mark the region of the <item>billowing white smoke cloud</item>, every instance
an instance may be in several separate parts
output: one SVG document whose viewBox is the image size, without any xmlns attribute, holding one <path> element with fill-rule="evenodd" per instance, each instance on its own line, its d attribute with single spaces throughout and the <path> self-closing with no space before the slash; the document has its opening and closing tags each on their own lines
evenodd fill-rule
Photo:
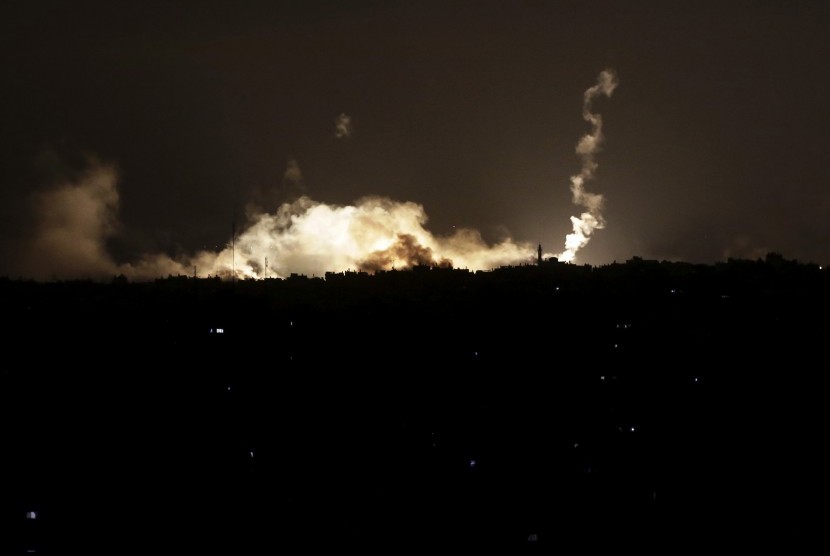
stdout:
<svg viewBox="0 0 830 556">
<path fill-rule="evenodd" d="M 447 237 L 435 236 L 424 227 L 428 219 L 422 206 L 411 202 L 398 202 L 384 197 L 366 197 L 353 205 L 339 206 L 317 203 L 306 196 L 292 203 L 283 204 L 274 214 L 259 214 L 253 222 L 236 240 L 235 270 L 238 276 L 258 278 L 264 274 L 264 257 L 269 259 L 269 275 L 286 276 L 293 272 L 309 275 L 321 275 L 327 271 L 401 269 L 420 264 L 437 265 L 451 265 L 457 268 L 484 269 L 530 261 L 533 246 L 515 243 L 508 239 L 491 246 L 486 244 L 477 231 L 464 228 Z M 213 268 L 213 272 L 225 275 L 231 271 L 233 255 L 229 247 L 217 254 L 212 262 L 208 253 L 200 254 L 200 262 Z"/>
<path fill-rule="evenodd" d="M 614 70 L 607 69 L 599 73 L 597 84 L 584 91 L 583 118 L 591 124 L 591 131 L 580 139 L 575 150 L 582 160 L 582 166 L 579 174 L 571 176 L 572 203 L 588 209 L 578 217 L 572 216 L 573 232 L 566 236 L 564 251 L 556 256 L 563 262 L 572 262 L 578 250 L 587 245 L 594 230 L 604 228 L 605 224 L 602 213 L 604 199 L 602 195 L 586 191 L 585 183 L 593 178 L 598 165 L 593 157 L 600 150 L 604 137 L 602 131 L 602 116 L 592 112 L 592 101 L 600 95 L 604 95 L 610 98 L 618 83 Z"/>
<path fill-rule="evenodd" d="M 39 279 L 106 278 L 120 273 L 134 280 L 145 280 L 168 275 L 191 274 L 195 268 L 199 276 L 211 275 L 265 278 L 264 259 L 268 258 L 268 277 L 284 277 L 293 273 L 322 275 L 326 271 L 403 269 L 417 265 L 451 266 L 476 270 L 531 261 L 532 246 L 505 240 L 495 245 L 487 245 L 476 230 L 462 229 L 447 237 L 436 236 L 425 228 L 427 217 L 422 205 L 379 197 L 367 197 L 352 205 L 340 206 L 318 203 L 305 196 L 283 204 L 274 213 L 260 212 L 251 215 L 249 225 L 235 238 L 235 249 L 229 244 L 219 252 L 205 251 L 176 261 L 164 254 L 147 254 L 129 263 L 117 264 L 106 249 L 106 241 L 119 227 L 117 217 L 118 203 L 117 176 L 114 167 L 95 164 L 76 183 L 65 183 L 35 199 L 39 226 L 28 250 L 31 255 L 23 267 L 23 274 Z M 299 165 L 291 159 L 285 178 L 301 178 Z"/>
<path fill-rule="evenodd" d="M 351 117 L 344 113 L 341 113 L 337 118 L 335 122 L 335 137 L 339 139 L 346 138 L 350 138 L 352 131 L 352 124 Z"/>
<path fill-rule="evenodd" d="M 288 161 L 286 170 L 283 177 L 284 182 L 293 185 L 303 187 L 303 176 L 298 162 L 291 157 Z"/>
</svg>

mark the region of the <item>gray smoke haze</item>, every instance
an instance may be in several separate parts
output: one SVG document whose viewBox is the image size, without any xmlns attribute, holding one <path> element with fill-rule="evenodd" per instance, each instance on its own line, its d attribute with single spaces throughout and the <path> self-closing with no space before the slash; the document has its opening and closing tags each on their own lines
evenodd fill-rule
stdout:
<svg viewBox="0 0 830 556">
<path fill-rule="evenodd" d="M 565 237 L 565 250 L 557 256 L 561 261 L 570 262 L 574 260 L 577 252 L 589 243 L 591 236 L 595 230 L 604 228 L 605 222 L 602 213 L 604 198 L 601 194 L 588 192 L 585 187 L 586 182 L 593 179 L 598 165 L 595 160 L 595 154 L 600 151 L 604 138 L 602 131 L 603 124 L 601 115 L 592 112 L 592 103 L 597 97 L 604 95 L 610 98 L 618 84 L 614 70 L 606 69 L 599 74 L 596 85 L 585 90 L 583 104 L 583 118 L 591 124 L 591 131 L 583 136 L 576 145 L 576 152 L 583 162 L 580 172 L 570 178 L 571 184 L 572 202 L 587 209 L 579 217 L 571 216 L 573 231 Z"/>
<path fill-rule="evenodd" d="M 17 269 L 22 275 L 38 279 L 80 277 L 98 278 L 113 274 L 117 267 L 106 250 L 106 240 L 117 232 L 119 226 L 117 216 L 119 197 L 116 185 L 117 173 L 114 166 L 100 164 L 93 160 L 90 167 L 77 181 L 62 182 L 51 190 L 37 194 L 32 198 L 33 209 L 37 216 L 36 226 L 23 254 Z"/>
<path fill-rule="evenodd" d="M 337 118 L 335 122 L 335 137 L 339 139 L 350 138 L 352 131 L 352 121 L 351 117 L 344 113 L 341 113 Z"/>
<path fill-rule="evenodd" d="M 114 165 L 101 163 L 93 158 L 88 161 L 88 167 L 76 180 L 60 182 L 50 190 L 35 194 L 31 200 L 36 222 L 33 231 L 23 250 L 19 263 L 11 266 L 20 276 L 40 280 L 61 279 L 106 279 L 120 273 L 134 279 L 147 280 L 170 274 L 187 274 L 187 266 L 163 254 L 144 254 L 131 263 L 118 264 L 107 249 L 106 241 L 118 234 L 121 227 L 118 217 L 119 195 L 117 185 L 118 175 Z"/>
<path fill-rule="evenodd" d="M 297 160 L 293 157 L 288 159 L 286 169 L 283 175 L 283 200 L 292 201 L 307 193 L 306 188 L 304 183 L 301 169 Z"/>
</svg>

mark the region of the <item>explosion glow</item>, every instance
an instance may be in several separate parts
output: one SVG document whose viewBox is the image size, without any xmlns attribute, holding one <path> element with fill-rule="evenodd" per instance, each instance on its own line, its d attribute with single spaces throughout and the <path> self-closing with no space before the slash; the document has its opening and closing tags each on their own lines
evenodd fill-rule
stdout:
<svg viewBox="0 0 830 556">
<path fill-rule="evenodd" d="M 229 278 L 234 271 L 239 278 L 265 278 L 265 261 L 268 257 L 268 277 L 285 277 L 293 273 L 313 275 L 350 270 L 374 271 L 409 268 L 416 265 L 445 266 L 475 270 L 490 269 L 503 265 L 529 262 L 532 257 L 532 246 L 507 240 L 489 246 L 475 229 L 460 229 L 449 236 L 436 236 L 425 228 L 427 216 L 422 206 L 411 202 L 399 202 L 380 197 L 367 197 L 349 206 L 326 205 L 303 196 L 291 203 L 284 203 L 275 213 L 249 213 L 250 224 L 235 238 L 235 257 L 230 243 L 218 252 L 202 251 L 189 258 L 175 260 L 164 254 L 144 254 L 136 261 L 118 265 L 106 250 L 106 241 L 119 227 L 117 216 L 118 207 L 117 174 L 113 166 L 94 165 L 78 182 L 64 184 L 36 198 L 39 224 L 29 252 L 37 255 L 23 261 L 23 272 L 37 278 L 105 277 L 122 274 L 132 279 L 145 280 L 167 275 L 190 274 L 195 266 L 200 276 L 215 275 Z M 297 162 L 291 159 L 288 166 L 299 174 Z"/>
<path fill-rule="evenodd" d="M 587 209 L 579 217 L 571 216 L 573 232 L 566 236 L 564 251 L 557 256 L 560 261 L 571 262 L 575 259 L 577 251 L 587 245 L 594 230 L 604 228 L 605 222 L 601 213 L 604 200 L 603 195 L 587 192 L 584 184 L 593 178 L 598 165 L 593 158 L 600 149 L 603 140 L 601 115 L 592 112 L 592 101 L 601 94 L 610 98 L 618 83 L 615 72 L 608 68 L 599 74 L 596 84 L 585 91 L 583 105 L 583 118 L 591 124 L 591 131 L 583 136 L 577 144 L 576 151 L 583 161 L 580 173 L 571 177 L 572 202 Z"/>
<path fill-rule="evenodd" d="M 529 262 L 533 247 L 507 239 L 493 246 L 487 245 L 476 230 L 462 229 L 447 237 L 435 236 L 424 227 L 427 217 L 422 206 L 412 202 L 399 202 L 380 197 L 367 197 L 353 205 L 337 206 L 318 203 L 307 197 L 302 197 L 293 203 L 283 205 L 273 214 L 256 215 L 251 225 L 236 239 L 236 271 L 239 276 L 255 278 L 262 277 L 264 256 L 269 258 L 269 275 L 286 276 L 293 272 L 309 275 L 320 275 L 328 271 L 360 270 L 371 271 L 409 268 L 416 265 L 449 266 L 474 270 L 493 268 L 502 265 Z M 201 253 L 193 264 L 212 269 L 214 273 L 225 274 L 231 271 L 231 249 L 227 247 L 219 253 Z"/>
<path fill-rule="evenodd" d="M 205 251 L 177 259 L 161 253 L 146 253 L 127 263 L 117 263 L 108 251 L 105 242 L 121 228 L 118 219 L 119 195 L 115 168 L 92 160 L 86 174 L 74 182 L 64 183 L 35 197 L 37 227 L 19 264 L 21 274 L 39 279 L 58 278 L 102 278 L 119 274 L 142 281 L 168 275 L 208 275 L 246 278 L 285 277 L 293 273 L 313 275 L 350 270 L 373 272 L 424 265 L 486 270 L 505 265 L 533 262 L 533 246 L 507 238 L 493 246 L 486 243 L 475 229 L 460 229 L 448 236 L 437 236 L 425 228 L 427 216 L 422 205 L 372 195 L 347 206 L 322 204 L 307 197 L 298 161 L 290 157 L 282 185 L 288 201 L 271 214 L 249 206 L 248 221 L 242 232 L 219 251 Z M 575 148 L 583 161 L 580 173 L 571 177 L 572 202 L 588 209 L 579 217 L 571 217 L 574 231 L 566 236 L 565 251 L 557 256 L 563 262 L 572 262 L 578 250 L 586 245 L 595 229 L 603 228 L 602 195 L 586 191 L 584 183 L 593 178 L 597 165 L 594 158 L 603 140 L 601 115 L 591 112 L 593 99 L 601 95 L 610 97 L 618 83 L 612 69 L 599 73 L 598 82 L 584 92 L 583 118 L 591 124 L 591 131 L 582 137 Z M 352 119 L 344 113 L 336 119 L 336 138 L 348 138 L 352 131 Z"/>
</svg>

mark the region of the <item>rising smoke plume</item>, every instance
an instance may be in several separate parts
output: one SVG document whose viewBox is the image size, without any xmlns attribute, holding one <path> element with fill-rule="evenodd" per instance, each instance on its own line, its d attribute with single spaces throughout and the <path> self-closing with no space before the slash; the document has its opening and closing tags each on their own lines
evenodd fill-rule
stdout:
<svg viewBox="0 0 830 556">
<path fill-rule="evenodd" d="M 338 117 L 335 122 L 335 137 L 339 139 L 348 138 L 351 136 L 352 130 L 352 121 L 351 117 L 344 113 L 341 113 Z"/>
<path fill-rule="evenodd" d="M 283 176 L 283 198 L 292 201 L 306 193 L 306 188 L 303 180 L 303 176 L 298 161 L 293 158 L 289 158 L 285 172 Z"/>
<path fill-rule="evenodd" d="M 112 274 L 117 267 L 106 250 L 106 240 L 117 232 L 118 226 L 117 213 L 119 202 L 119 195 L 116 187 L 117 173 L 115 167 L 92 162 L 91 167 L 75 181 L 61 182 L 51 190 L 37 194 L 33 198 L 33 207 L 37 217 L 36 228 L 22 256 L 18 270 L 25 275 L 40 279 L 55 277 L 98 277 Z"/>
<path fill-rule="evenodd" d="M 118 264 L 107 250 L 105 242 L 119 230 L 117 176 L 114 167 L 93 162 L 87 172 L 76 182 L 63 183 L 35 198 L 37 228 L 26 252 L 30 254 L 19 267 L 21 275 L 38 279 L 105 278 L 120 274 L 134 280 L 150 280 L 161 276 L 191 274 L 196 270 L 199 276 L 265 278 L 264 259 L 268 258 L 268 277 L 285 277 L 293 273 L 321 275 L 329 271 L 362 270 L 370 272 L 409 268 L 416 265 L 449 266 L 477 270 L 530 261 L 533 247 L 507 239 L 495 245 L 488 245 L 476 230 L 461 229 L 449 236 L 436 236 L 425 228 L 427 217 L 423 207 L 413 202 L 398 202 L 384 197 L 365 197 L 353 205 L 339 206 L 316 202 L 305 196 L 283 203 L 276 211 L 251 212 L 248 225 L 236 236 L 233 248 L 230 242 L 220 251 L 203 251 L 175 260 L 163 253 L 147 253 L 132 261 Z M 302 179 L 299 164 L 291 158 L 285 179 Z"/>
<path fill-rule="evenodd" d="M 592 102 L 602 94 L 610 98 L 618 83 L 615 72 L 609 68 L 599 74 L 596 84 L 585 91 L 583 103 L 583 118 L 591 124 L 591 131 L 583 136 L 576 145 L 576 152 L 582 160 L 581 172 L 570 177 L 573 203 L 587 209 L 579 217 L 571 216 L 573 232 L 566 235 L 565 250 L 557 256 L 563 262 L 573 262 L 577 252 L 587 244 L 595 230 L 604 228 L 605 222 L 602 213 L 604 200 L 603 195 L 589 192 L 585 188 L 585 184 L 593 178 L 598 165 L 595 160 L 595 154 L 600 151 L 604 136 L 602 132 L 602 116 L 592 112 Z"/>
</svg>

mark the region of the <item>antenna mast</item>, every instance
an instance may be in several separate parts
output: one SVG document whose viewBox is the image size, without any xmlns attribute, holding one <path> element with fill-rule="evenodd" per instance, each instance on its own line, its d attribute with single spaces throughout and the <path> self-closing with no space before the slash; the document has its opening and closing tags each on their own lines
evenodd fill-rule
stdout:
<svg viewBox="0 0 830 556">
<path fill-rule="evenodd" d="M 235 282 L 235 221 L 232 221 L 232 282 Z"/>
</svg>

